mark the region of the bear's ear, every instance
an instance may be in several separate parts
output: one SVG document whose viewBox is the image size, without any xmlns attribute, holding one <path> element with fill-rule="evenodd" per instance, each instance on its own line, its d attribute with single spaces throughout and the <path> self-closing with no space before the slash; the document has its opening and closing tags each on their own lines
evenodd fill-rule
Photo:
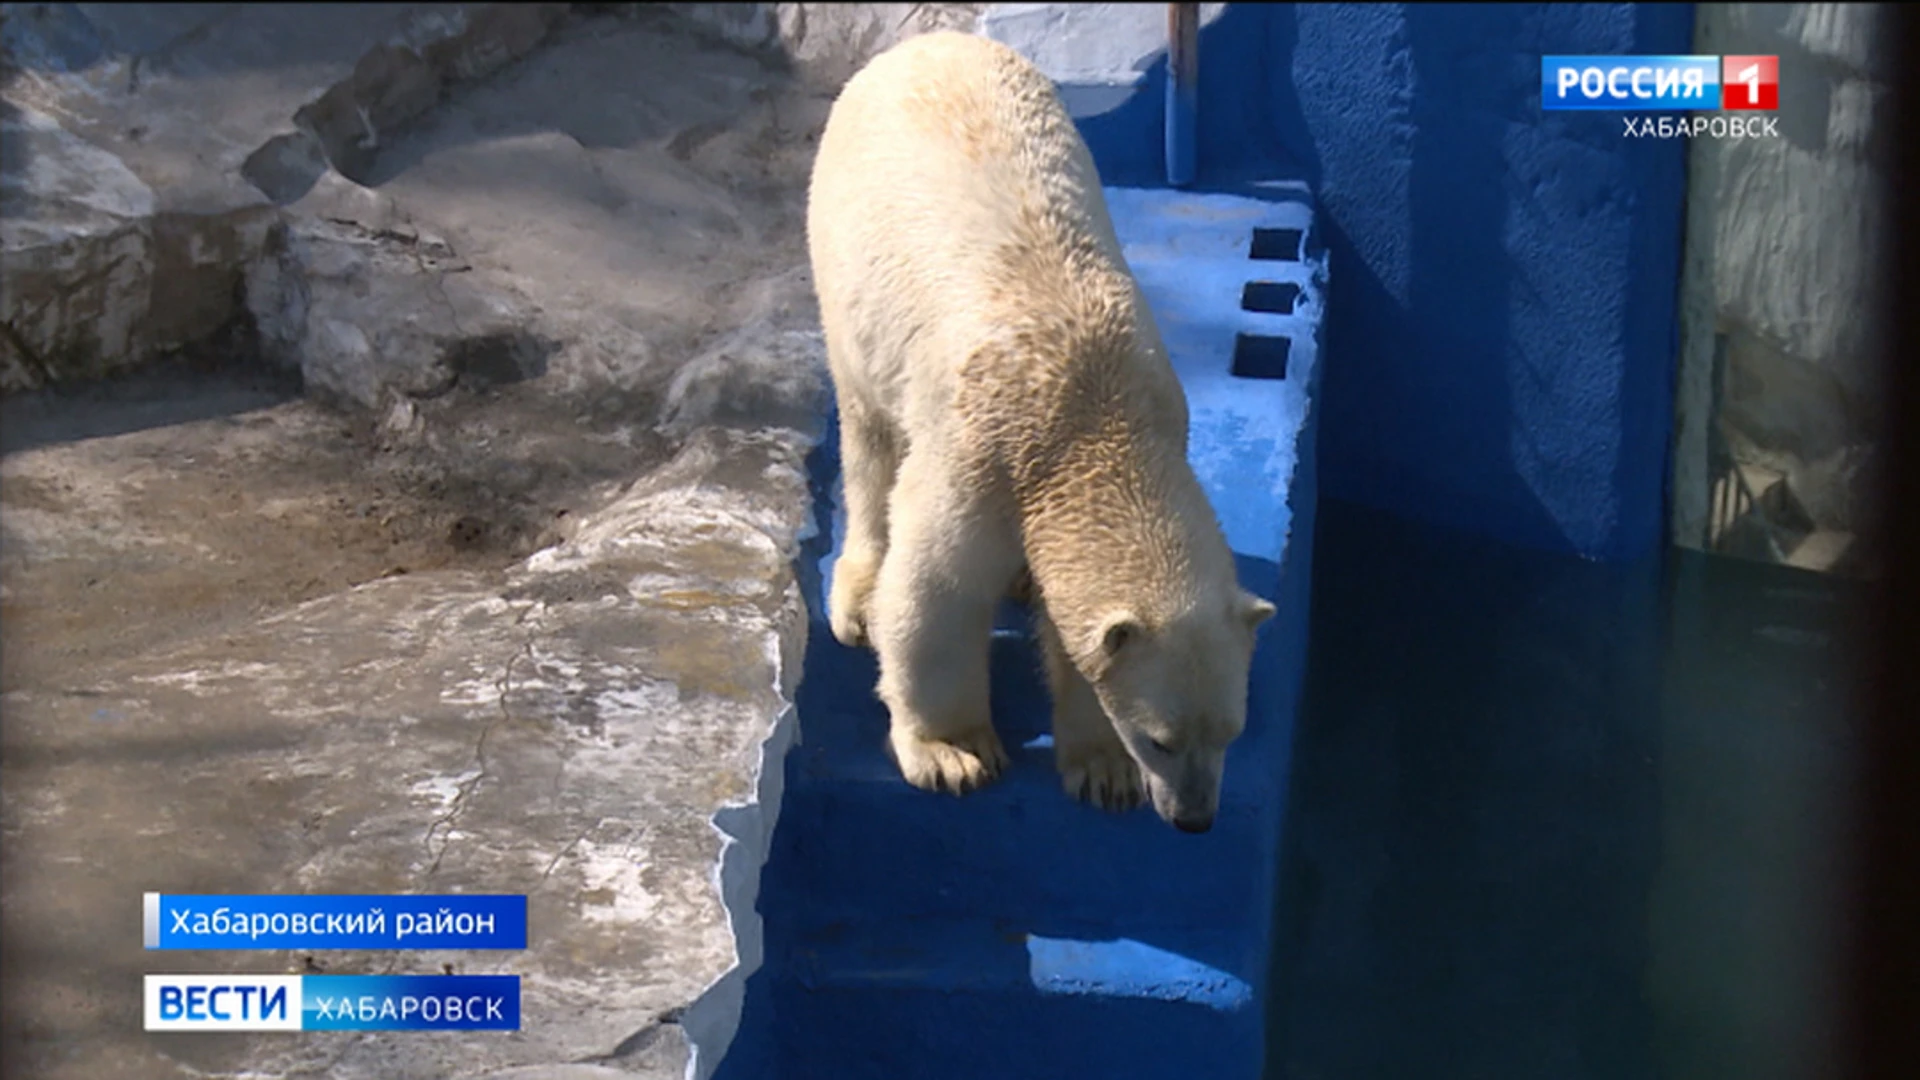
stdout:
<svg viewBox="0 0 1920 1080">
<path fill-rule="evenodd" d="M 1275 605 L 1264 599 L 1248 592 L 1242 591 L 1238 598 L 1238 610 L 1244 624 L 1250 630 L 1255 630 L 1278 612 Z"/>
<path fill-rule="evenodd" d="M 1110 659 L 1120 654 L 1125 648 L 1142 635 L 1144 629 L 1132 617 L 1123 615 L 1108 623 L 1103 628 L 1101 641 L 1103 654 Z"/>
<path fill-rule="evenodd" d="M 1146 627 L 1131 611 L 1119 611 L 1110 614 L 1103 619 L 1096 634 L 1091 666 L 1097 673 L 1104 674 L 1118 657 L 1146 635 Z"/>
</svg>

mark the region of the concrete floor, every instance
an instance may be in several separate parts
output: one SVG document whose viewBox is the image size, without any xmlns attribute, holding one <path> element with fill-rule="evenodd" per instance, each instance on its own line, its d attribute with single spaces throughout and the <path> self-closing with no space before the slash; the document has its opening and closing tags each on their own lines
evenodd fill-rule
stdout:
<svg viewBox="0 0 1920 1080">
<path fill-rule="evenodd" d="M 701 432 L 611 502 L 581 507 L 576 533 L 523 560 L 507 545 L 446 534 L 445 515 L 406 499 L 338 419 L 299 401 L 264 404 L 231 385 L 223 391 L 248 411 L 21 449 L 5 458 L 5 660 L 0 877 L 8 1067 L 44 1077 L 162 1077 L 234 1073 L 379 1077 L 473 1075 L 514 1066 L 615 1058 L 622 1069 L 680 1077 L 687 1048 L 672 1020 L 735 963 L 735 938 L 715 877 L 726 839 L 712 824 L 718 809 L 756 800 L 763 754 L 797 670 L 781 643 L 803 641 L 786 550 L 806 508 L 800 434 Z M 154 1036 L 140 1031 L 141 972 L 429 972 L 522 974 L 525 1028 L 510 1037 Z M 144 953 L 137 935 L 140 895 L 145 892 L 506 892 L 530 894 L 531 947 L 524 953 Z M 46 409 L 95 418 L 115 410 L 94 398 Z"/>
<path fill-rule="evenodd" d="M 167 169 L 206 168 L 196 179 L 255 214 L 281 215 L 302 256 L 307 322 L 358 328 L 396 368 L 367 371 L 304 355 L 307 395 L 256 357 L 193 349 L 117 381 L 9 397 L 0 470 L 0 926 L 6 1074 L 98 1080 L 243 1075 L 365 1077 L 685 1075 L 692 1041 L 728 1038 L 725 994 L 706 995 L 736 964 L 755 964 L 752 903 L 768 740 L 782 731 L 807 634 L 791 562 L 811 509 L 805 467 L 825 387 L 799 228 L 803 178 L 825 102 L 756 58 L 639 11 L 572 14 L 521 61 L 449 90 L 431 112 L 382 135 L 357 184 L 331 172 L 277 210 L 227 171 L 289 122 L 288 111 L 384 41 L 398 5 L 81 5 L 116 30 L 113 39 L 154 55 L 21 72 L 5 89 L 82 133 L 33 144 L 49 155 L 83 137 L 126 156 L 118 179 L 176 197 Z M 521 974 L 524 1027 L 513 1034 L 150 1035 L 140 1030 L 142 972 L 436 972 Z M 147 953 L 138 936 L 143 893 L 509 892 L 529 894 L 530 948 L 516 953 Z M 503 337 L 539 353 L 502 371 L 472 349 Z M 379 392 L 368 402 L 309 400 L 327 388 Z M 392 379 L 425 363 L 446 369 L 426 384 Z"/>
</svg>

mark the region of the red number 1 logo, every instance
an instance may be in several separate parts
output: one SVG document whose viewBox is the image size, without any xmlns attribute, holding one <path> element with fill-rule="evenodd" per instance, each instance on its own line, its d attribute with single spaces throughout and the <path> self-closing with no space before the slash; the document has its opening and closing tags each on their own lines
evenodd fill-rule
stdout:
<svg viewBox="0 0 1920 1080">
<path fill-rule="evenodd" d="M 1777 56 L 1723 56 L 1722 61 L 1721 94 L 1721 109 L 1726 110 L 1757 111 L 1776 111 L 1778 107 L 1779 80 Z"/>
</svg>

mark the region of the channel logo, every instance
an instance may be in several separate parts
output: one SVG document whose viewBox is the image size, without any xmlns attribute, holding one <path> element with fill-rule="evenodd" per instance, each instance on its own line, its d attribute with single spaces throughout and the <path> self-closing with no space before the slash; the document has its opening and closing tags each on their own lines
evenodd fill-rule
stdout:
<svg viewBox="0 0 1920 1080">
<path fill-rule="evenodd" d="M 1722 59 L 1722 109 L 1732 111 L 1777 111 L 1779 102 L 1778 56 L 1726 56 Z"/>
<path fill-rule="evenodd" d="M 1778 56 L 1546 56 L 1542 58 L 1542 107 L 1547 110 L 1579 110 L 1624 112 L 1703 111 L 1772 111 L 1778 109 Z"/>
<path fill-rule="evenodd" d="M 298 1031 L 302 1029 L 301 976 L 201 975 L 149 975 L 145 977 L 145 1028 L 149 1031 Z"/>
<path fill-rule="evenodd" d="M 146 975 L 144 1029 L 159 1032 L 374 1031 L 514 1031 L 520 1027 L 520 981 L 516 975 L 279 975 Z"/>
</svg>

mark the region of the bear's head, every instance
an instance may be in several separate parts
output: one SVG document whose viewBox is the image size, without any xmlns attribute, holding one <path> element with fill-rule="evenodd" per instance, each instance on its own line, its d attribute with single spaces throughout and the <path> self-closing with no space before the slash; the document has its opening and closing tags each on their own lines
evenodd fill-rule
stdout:
<svg viewBox="0 0 1920 1080">
<path fill-rule="evenodd" d="M 1155 811 L 1163 820 L 1188 833 L 1208 831 L 1218 809 L 1226 749 L 1245 728 L 1250 663 L 1257 630 L 1276 610 L 1272 604 L 1235 586 L 1156 624 L 1127 609 L 1109 612 L 1099 622 L 1092 639 L 1081 653 L 1080 665 L 1126 748 L 1140 768 Z"/>
</svg>

